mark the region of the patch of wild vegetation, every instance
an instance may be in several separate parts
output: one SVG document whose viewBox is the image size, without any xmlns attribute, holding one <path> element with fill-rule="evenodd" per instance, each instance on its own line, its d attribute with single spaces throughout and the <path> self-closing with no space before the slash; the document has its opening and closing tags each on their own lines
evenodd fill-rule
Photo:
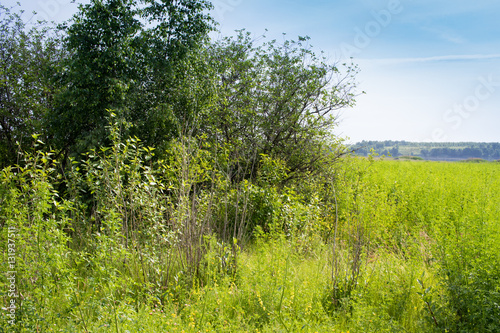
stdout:
<svg viewBox="0 0 500 333">
<path fill-rule="evenodd" d="M 148 1 L 97 0 L 81 7 L 73 21 L 59 28 L 26 29 L 20 16 L 1 6 L 2 21 L 0 39 L 3 66 L 0 83 L 0 165 L 0 271 L 0 332 L 333 332 L 498 332 L 500 328 L 500 226 L 499 165 L 494 163 L 439 163 L 361 159 L 350 156 L 340 140 L 331 135 L 335 122 L 334 111 L 354 104 L 354 66 L 341 70 L 313 53 L 305 36 L 295 41 L 257 43 L 246 32 L 214 42 L 207 37 L 214 23 L 207 14 L 210 4 L 204 1 L 179 0 L 174 5 Z"/>
<path fill-rule="evenodd" d="M 196 190 L 195 183 L 215 175 L 206 174 L 208 158 L 195 146 L 184 143 L 172 148 L 171 162 L 151 162 L 152 152 L 134 139 L 90 154 L 66 173 L 67 198 L 62 199 L 57 188 L 63 180 L 57 178 L 57 165 L 50 153 L 37 152 L 26 156 L 25 167 L 6 167 L 2 172 L 2 271 L 8 272 L 8 228 L 15 228 L 17 308 L 15 326 L 9 328 L 7 312 L 2 313 L 3 328 L 21 331 L 189 331 L 395 331 L 497 331 L 500 312 L 499 253 L 499 169 L 495 164 L 421 163 L 394 161 L 371 161 L 347 158 L 331 169 L 331 178 L 301 180 L 292 186 L 269 185 L 269 178 L 276 180 L 287 176 L 279 161 L 263 158 L 264 170 L 256 181 L 266 179 L 266 183 L 230 185 L 222 179 L 213 182 L 209 190 Z M 224 229 L 232 231 L 226 240 L 220 235 Z M 4 291 L 2 297 L 6 308 L 10 298 Z"/>
</svg>

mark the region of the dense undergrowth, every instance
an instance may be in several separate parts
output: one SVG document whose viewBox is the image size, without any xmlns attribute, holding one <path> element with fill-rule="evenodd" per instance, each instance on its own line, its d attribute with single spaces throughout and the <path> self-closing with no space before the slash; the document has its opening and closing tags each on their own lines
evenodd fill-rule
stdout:
<svg viewBox="0 0 500 333">
<path fill-rule="evenodd" d="M 347 157 L 327 167 L 327 172 L 283 183 L 288 171 L 281 161 L 262 154 L 259 174 L 254 181 L 232 182 L 224 172 L 224 147 L 206 149 L 202 138 L 180 140 L 171 144 L 164 159 L 152 159 L 153 151 L 134 139 L 122 140 L 116 123 L 111 129 L 112 146 L 87 154 L 84 159 L 63 170 L 52 154 L 39 147 L 24 155 L 25 166 L 3 168 L 0 183 L 2 270 L 1 282 L 2 332 L 203 332 L 207 331 L 312 332 L 498 332 L 500 328 L 500 223 L 500 170 L 497 164 L 448 163 L 376 160 Z"/>
</svg>

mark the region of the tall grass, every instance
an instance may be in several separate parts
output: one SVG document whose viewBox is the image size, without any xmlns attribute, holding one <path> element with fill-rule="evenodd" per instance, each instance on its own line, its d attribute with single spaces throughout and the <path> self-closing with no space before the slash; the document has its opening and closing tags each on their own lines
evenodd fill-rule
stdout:
<svg viewBox="0 0 500 333">
<path fill-rule="evenodd" d="M 500 224 L 500 170 L 497 164 L 446 163 L 403 161 L 376 161 L 347 157 L 340 163 L 329 166 L 324 173 L 285 183 L 288 172 L 282 161 L 263 155 L 255 178 L 235 182 L 231 175 L 235 166 L 224 153 L 224 147 L 208 147 L 202 138 L 185 138 L 171 144 L 162 159 L 153 159 L 154 150 L 142 146 L 138 140 L 120 138 L 120 121 L 111 116 L 112 145 L 90 153 L 64 171 L 51 154 L 36 147 L 35 153 L 25 154 L 26 166 L 2 169 L 0 185 L 2 272 L 10 272 L 9 238 L 15 237 L 15 322 L 8 315 L 12 297 L 7 273 L 0 277 L 2 306 L 0 331 L 36 332 L 49 331 L 92 332 L 203 332 L 207 331 L 230 332 L 347 332 L 494 332 L 499 330 L 500 305 Z"/>
</svg>

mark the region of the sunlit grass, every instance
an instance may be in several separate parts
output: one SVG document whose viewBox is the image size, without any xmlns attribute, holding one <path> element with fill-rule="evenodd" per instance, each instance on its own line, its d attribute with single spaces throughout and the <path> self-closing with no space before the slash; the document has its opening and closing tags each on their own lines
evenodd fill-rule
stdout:
<svg viewBox="0 0 500 333">
<path fill-rule="evenodd" d="M 347 160 L 336 176 L 337 211 L 330 206 L 321 207 L 317 198 L 308 203 L 289 191 L 284 200 L 275 191 L 270 200 L 283 200 L 272 204 L 280 210 L 265 231 L 258 226 L 250 242 L 243 244 L 226 244 L 215 236 L 204 236 L 204 256 L 193 276 L 185 272 L 179 248 L 122 248 L 113 239 L 100 236 L 92 254 L 64 248 L 66 240 L 57 230 L 57 217 L 46 218 L 46 237 L 62 237 L 46 255 L 47 263 L 32 261 L 20 262 L 27 275 L 32 266 L 44 270 L 46 280 L 22 278 L 24 303 L 17 314 L 25 319 L 18 331 L 89 332 L 437 332 L 474 331 L 478 326 L 485 332 L 497 330 L 499 309 L 495 307 L 500 298 L 500 169 L 498 164 L 445 163 L 400 161 L 369 161 L 362 159 Z M 24 208 L 12 201 L 13 212 L 25 214 Z M 36 251 L 29 243 L 19 241 L 19 248 Z M 165 258 L 169 271 L 154 258 Z M 338 222 L 336 238 L 333 232 L 336 218 Z M 278 218 L 287 218 L 286 225 Z M 7 322 L 3 311 L 2 323 Z M 109 252 L 98 251 L 100 246 Z"/>
</svg>

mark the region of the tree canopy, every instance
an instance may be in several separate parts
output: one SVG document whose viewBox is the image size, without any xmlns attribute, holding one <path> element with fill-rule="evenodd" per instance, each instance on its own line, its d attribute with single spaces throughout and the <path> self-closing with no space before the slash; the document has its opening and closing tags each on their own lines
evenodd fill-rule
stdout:
<svg viewBox="0 0 500 333">
<path fill-rule="evenodd" d="M 217 91 L 217 102 L 212 105 L 209 119 L 206 123 L 209 136 L 234 148 L 233 153 L 236 157 L 243 158 L 247 165 L 256 166 L 261 154 L 273 156 L 285 161 L 291 173 L 309 171 L 313 170 L 329 148 L 333 146 L 331 139 L 337 115 L 335 111 L 354 104 L 355 75 L 358 70 L 356 66 L 344 64 L 346 70 L 342 70 L 337 64 L 330 64 L 324 56 L 317 56 L 308 44 L 309 37 L 299 37 L 297 41 L 285 40 L 280 44 L 275 40 L 259 43 L 252 39 L 251 34 L 241 30 L 237 36 L 225 38 L 211 45 L 209 55 L 214 68 Z"/>
<path fill-rule="evenodd" d="M 60 39 L 53 29 L 44 25 L 27 27 L 23 21 L 22 12 L 16 13 L 5 7 L 0 5 L 0 145 L 0 165 L 4 166 L 16 161 L 17 144 L 26 147 L 32 143 L 32 134 L 44 134 L 43 117 L 51 107 L 52 98 L 56 91 L 51 82 L 51 77 L 58 71 L 58 67 L 65 54 L 65 50 L 60 48 Z"/>
<path fill-rule="evenodd" d="M 71 23 L 62 27 L 67 34 L 63 44 L 70 54 L 58 79 L 62 89 L 55 106 L 49 116 L 55 141 L 63 149 L 81 152 L 106 143 L 106 117 L 108 110 L 114 110 L 134 125 L 132 133 L 137 135 L 149 145 L 155 145 L 172 136 L 176 130 L 175 107 L 178 97 L 176 90 L 181 82 L 179 72 L 191 51 L 199 47 L 206 40 L 208 32 L 213 28 L 213 22 L 206 12 L 211 5 L 203 0 L 184 0 L 161 2 L 150 0 L 94 0 L 82 6 Z"/>
<path fill-rule="evenodd" d="M 269 41 L 264 38 L 254 39 L 250 33 L 243 30 L 233 36 L 211 41 L 208 34 L 215 29 L 215 23 L 208 13 L 212 5 L 206 0 L 157 1 L 153 0 L 93 0 L 79 7 L 79 12 L 69 21 L 59 26 L 60 38 L 45 37 L 46 28 L 26 32 L 19 17 L 3 18 L 2 53 L 6 65 L 2 73 L 5 78 L 2 82 L 2 150 L 10 152 L 12 162 L 15 142 L 36 132 L 43 132 L 49 143 L 65 156 L 78 156 L 94 148 L 109 145 L 108 113 L 112 111 L 129 124 L 123 136 L 136 136 L 147 146 L 159 148 L 176 138 L 186 135 L 193 137 L 204 135 L 212 145 L 223 145 L 229 152 L 235 164 L 230 167 L 234 179 L 253 177 L 262 155 L 283 160 L 292 175 L 316 170 L 335 145 L 333 132 L 337 117 L 336 111 L 354 104 L 357 67 L 352 64 L 331 63 L 323 54 L 317 55 L 309 44 L 309 37 L 300 37 L 296 40 Z"/>
</svg>

